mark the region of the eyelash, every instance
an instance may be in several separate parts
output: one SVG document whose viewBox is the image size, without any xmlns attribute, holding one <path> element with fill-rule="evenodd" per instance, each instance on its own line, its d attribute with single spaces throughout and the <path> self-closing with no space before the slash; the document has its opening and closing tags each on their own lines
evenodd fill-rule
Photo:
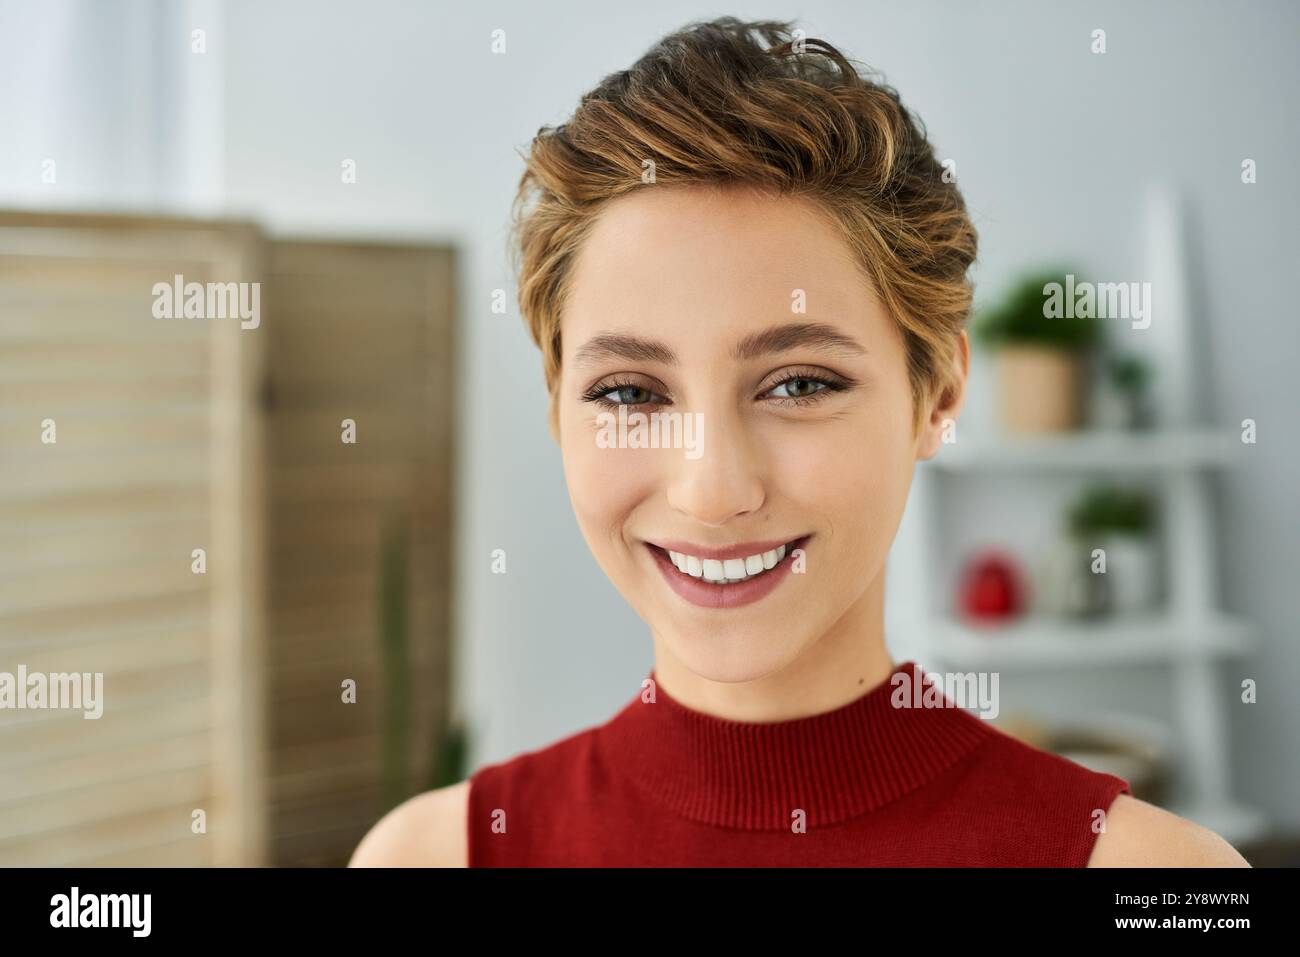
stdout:
<svg viewBox="0 0 1300 957">
<path fill-rule="evenodd" d="M 850 387 L 848 383 L 818 375 L 795 372 L 774 383 L 766 390 L 765 394 L 791 382 L 801 381 L 818 383 L 824 387 L 807 396 L 784 396 L 775 398 L 783 407 L 802 406 L 819 402 L 826 393 L 843 391 Z M 617 381 L 599 384 L 583 394 L 582 400 L 612 409 L 620 407 L 637 408 L 641 406 L 657 404 L 652 402 L 638 403 L 626 403 L 613 401 L 604 397 L 621 389 L 642 389 L 655 395 L 652 391 L 637 383 L 629 381 Z"/>
</svg>

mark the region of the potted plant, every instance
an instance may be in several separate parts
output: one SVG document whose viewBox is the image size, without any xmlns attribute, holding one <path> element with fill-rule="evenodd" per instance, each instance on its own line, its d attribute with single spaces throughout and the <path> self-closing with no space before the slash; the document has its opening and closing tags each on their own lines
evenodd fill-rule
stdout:
<svg viewBox="0 0 1300 957">
<path fill-rule="evenodd" d="M 386 812 L 408 797 L 410 784 L 409 753 L 412 689 L 408 624 L 408 544 L 405 515 L 394 512 L 387 516 L 384 526 L 379 574 L 379 638 L 381 643 L 383 678 L 382 814 Z"/>
<path fill-rule="evenodd" d="M 1077 428 L 1081 423 L 1088 357 L 1100 339 L 1100 327 L 1094 319 L 1074 316 L 1072 310 L 1061 316 L 1049 316 L 1047 307 L 1050 284 L 1064 285 L 1067 272 L 1042 270 L 1019 281 L 1000 304 L 980 311 L 971 329 L 977 341 L 996 352 L 1002 421 L 1008 430 L 1022 434 L 1063 431 Z"/>
<path fill-rule="evenodd" d="M 1149 384 L 1153 374 L 1151 365 L 1142 357 L 1132 354 L 1109 355 L 1105 365 L 1105 375 L 1097 396 L 1095 418 L 1102 427 L 1125 430 L 1149 429 L 1152 421 L 1149 392 Z"/>
<path fill-rule="evenodd" d="M 410 743 L 412 736 L 412 658 L 409 637 L 409 533 L 406 513 L 393 511 L 385 518 L 379 579 L 380 611 L 379 629 L 384 677 L 383 746 L 381 816 L 411 796 L 412 786 Z M 434 716 L 436 724 L 432 734 L 433 752 L 429 765 L 427 788 L 439 788 L 465 780 L 468 768 L 469 729 L 463 721 L 453 717 L 445 707 Z"/>
<path fill-rule="evenodd" d="M 1096 574 L 1094 549 L 1104 550 L 1107 603 L 1111 613 L 1130 614 L 1149 611 L 1156 603 L 1159 580 L 1154 530 L 1155 505 L 1145 491 L 1110 485 L 1094 485 L 1087 489 L 1069 510 L 1067 524 L 1070 535 L 1080 548 L 1092 574 Z"/>
</svg>

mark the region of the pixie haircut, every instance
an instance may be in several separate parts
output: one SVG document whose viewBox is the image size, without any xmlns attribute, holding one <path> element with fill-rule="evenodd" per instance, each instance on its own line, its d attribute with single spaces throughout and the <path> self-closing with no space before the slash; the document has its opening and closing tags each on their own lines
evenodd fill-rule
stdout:
<svg viewBox="0 0 1300 957">
<path fill-rule="evenodd" d="M 661 40 L 629 69 L 611 74 L 582 98 L 571 119 L 556 127 L 542 127 L 532 142 L 513 207 L 510 252 L 521 313 L 541 354 L 550 401 L 549 430 L 558 439 L 557 392 L 561 359 L 561 317 L 577 252 L 606 202 L 635 190 L 678 185 L 748 186 L 779 196 L 803 196 L 814 200 L 843 233 L 859 266 L 899 328 L 905 345 L 914 409 L 913 432 L 920 426 L 927 402 L 948 390 L 961 331 L 969 316 L 973 290 L 966 273 L 976 257 L 977 235 L 957 186 L 936 159 L 922 123 L 909 113 L 892 87 L 873 80 L 827 41 L 805 37 L 788 22 L 746 22 L 729 17 L 691 24 Z"/>
</svg>

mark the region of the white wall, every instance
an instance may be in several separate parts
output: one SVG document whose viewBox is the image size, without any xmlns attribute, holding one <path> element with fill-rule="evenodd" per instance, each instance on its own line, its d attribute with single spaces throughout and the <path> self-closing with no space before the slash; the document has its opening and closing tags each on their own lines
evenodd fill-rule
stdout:
<svg viewBox="0 0 1300 957">
<path fill-rule="evenodd" d="M 998 291 L 1022 265 L 1063 258 L 1107 278 L 1137 278 L 1144 188 L 1162 178 L 1184 189 L 1193 209 L 1201 265 L 1199 301 L 1211 330 L 1213 422 L 1228 425 L 1253 416 L 1261 429 L 1253 463 L 1223 488 L 1225 604 L 1262 626 L 1262 653 L 1246 664 L 1268 705 L 1234 712 L 1233 740 L 1242 797 L 1300 824 L 1300 777 L 1294 761 L 1300 706 L 1289 682 L 1300 676 L 1291 590 L 1299 560 L 1296 500 L 1300 458 L 1290 433 L 1298 333 L 1286 282 L 1298 249 L 1292 219 L 1300 192 L 1287 164 L 1296 156 L 1297 8 L 1293 3 L 913 3 L 824 2 L 740 4 L 721 10 L 679 2 L 621 8 L 602 2 L 469 4 L 278 2 L 201 3 L 178 15 L 157 4 L 33 3 L 3 0 L 0 20 L 0 203 L 43 206 L 57 201 L 34 185 L 41 155 L 68 156 L 66 202 L 202 208 L 224 198 L 226 211 L 255 217 L 279 233 L 444 239 L 462 246 L 463 495 L 457 551 L 463 704 L 480 732 L 473 763 L 498 760 L 604 719 L 630 696 L 650 663 L 649 636 L 591 560 L 571 515 L 558 456 L 545 427 L 546 401 L 538 358 L 515 312 L 503 243 L 522 150 L 540 125 L 561 121 L 603 74 L 625 67 L 660 35 L 693 19 L 727 13 L 754 18 L 799 16 L 801 25 L 883 71 L 924 120 L 942 157 L 951 157 L 981 233 L 980 298 Z M 210 28 L 208 61 L 174 60 L 186 17 Z M 977 361 L 971 403 L 973 428 L 990 382 Z M 1239 163 L 1246 156 L 1259 162 L 1259 184 L 1239 184 Z M 495 289 L 507 289 L 511 315 L 493 315 L 488 304 Z M 344 186 L 338 172 L 343 158 L 357 160 L 358 183 Z M 509 574 L 490 575 L 489 554 L 507 550 Z M 1105 28 L 1109 53 L 1090 54 L 1089 33 Z M 494 29 L 507 31 L 507 55 L 489 52 Z M 183 77 L 193 89 L 176 103 L 174 85 Z"/>
</svg>

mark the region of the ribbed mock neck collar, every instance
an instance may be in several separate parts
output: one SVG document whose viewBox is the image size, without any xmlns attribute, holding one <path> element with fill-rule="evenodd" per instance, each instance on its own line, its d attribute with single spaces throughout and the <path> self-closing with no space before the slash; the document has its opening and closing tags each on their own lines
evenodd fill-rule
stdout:
<svg viewBox="0 0 1300 957">
<path fill-rule="evenodd" d="M 992 731 L 983 720 L 943 699 L 945 707 L 895 707 L 892 703 L 898 675 L 909 675 L 915 684 L 926 675 L 914 661 L 898 664 L 889 678 L 850 703 L 830 711 L 779 722 L 737 722 L 692 710 L 666 693 L 650 670 L 656 701 L 644 703 L 641 693 L 598 730 L 597 739 L 607 760 L 651 798 L 692 821 L 747 830 L 789 830 L 794 809 L 803 809 L 809 827 L 833 824 L 875 810 L 930 781 L 986 740 Z"/>
</svg>

